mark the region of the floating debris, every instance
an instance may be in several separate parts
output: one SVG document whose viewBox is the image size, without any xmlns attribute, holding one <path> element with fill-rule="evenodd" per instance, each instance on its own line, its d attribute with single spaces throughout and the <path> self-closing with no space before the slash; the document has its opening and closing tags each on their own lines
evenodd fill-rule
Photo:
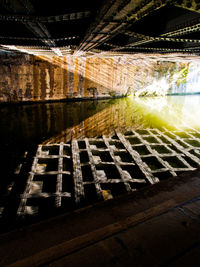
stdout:
<svg viewBox="0 0 200 267">
<path fill-rule="evenodd" d="M 14 184 L 14 182 L 11 182 L 8 186 L 7 191 L 10 192 L 12 191 Z"/>
<path fill-rule="evenodd" d="M 0 217 L 1 219 L 4 209 L 4 207 L 0 207 Z"/>
<path fill-rule="evenodd" d="M 45 151 L 40 151 L 40 156 L 48 156 L 49 155 L 49 151 L 47 150 Z"/>
<path fill-rule="evenodd" d="M 45 172 L 47 165 L 48 164 L 37 164 L 35 172 L 38 173 L 45 173 Z"/>
<path fill-rule="evenodd" d="M 103 199 L 106 200 L 113 199 L 113 197 L 111 193 L 111 190 L 102 190 Z"/>
<path fill-rule="evenodd" d="M 41 181 L 35 181 L 37 182 L 33 182 L 31 183 L 29 193 L 32 194 L 37 194 L 42 192 L 42 190 L 43 182 Z"/>
<path fill-rule="evenodd" d="M 38 207 L 34 206 L 25 206 L 24 211 L 24 215 L 34 215 L 38 214 Z"/>
<path fill-rule="evenodd" d="M 24 154 L 24 158 L 26 158 L 28 154 L 27 150 Z"/>
<path fill-rule="evenodd" d="M 14 174 L 18 175 L 20 173 L 22 166 L 22 164 L 19 164 L 16 169 L 15 168 Z"/>
</svg>

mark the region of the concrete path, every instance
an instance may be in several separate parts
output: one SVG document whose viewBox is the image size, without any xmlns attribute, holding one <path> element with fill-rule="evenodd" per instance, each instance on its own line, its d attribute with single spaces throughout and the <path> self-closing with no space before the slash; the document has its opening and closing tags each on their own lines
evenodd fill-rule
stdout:
<svg viewBox="0 0 200 267">
<path fill-rule="evenodd" d="M 118 198 L 104 202 L 33 225 L 4 234 L 0 236 L 0 266 L 8 266 L 84 266 L 189 266 L 200 266 L 200 170 L 193 172 L 189 172 L 183 176 L 172 178 L 141 190 Z"/>
</svg>

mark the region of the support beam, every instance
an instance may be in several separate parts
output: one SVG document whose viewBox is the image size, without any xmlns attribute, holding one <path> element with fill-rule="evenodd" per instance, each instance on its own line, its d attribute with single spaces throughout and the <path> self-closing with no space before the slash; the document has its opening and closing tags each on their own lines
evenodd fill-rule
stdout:
<svg viewBox="0 0 200 267">
<path fill-rule="evenodd" d="M 135 37 L 141 40 L 130 43 L 129 43 L 125 46 L 121 47 L 121 49 L 124 49 L 126 47 L 132 46 L 132 47 L 154 42 L 161 41 L 181 42 L 188 43 L 199 43 L 199 40 L 184 38 L 171 38 L 173 37 L 177 37 L 182 35 L 186 35 L 195 32 L 199 32 L 200 30 L 200 20 L 199 18 L 180 25 L 173 29 L 170 29 L 168 32 L 164 33 L 157 37 L 153 37 L 144 35 L 129 31 L 124 32 L 124 34 L 128 35 L 130 37 Z M 116 46 L 116 49 L 113 49 L 113 51 L 118 50 Z"/>
<path fill-rule="evenodd" d="M 177 1 L 173 1 L 173 2 L 175 6 L 183 8 L 188 10 L 191 11 L 195 12 L 200 13 L 200 2 L 197 0 L 189 0 L 191 1 L 185 0 L 175 0 Z"/>
<path fill-rule="evenodd" d="M 106 2 L 100 11 L 95 23 L 93 23 L 88 31 L 88 33 L 84 39 L 79 46 L 78 51 L 83 50 L 88 51 L 99 46 L 107 41 L 112 38 L 121 31 L 128 28 L 135 22 L 143 17 L 148 15 L 158 9 L 166 5 L 167 1 L 139 1 L 136 4 L 136 0 L 126 0 L 122 1 L 116 0 L 114 1 L 106 1 Z"/>
<path fill-rule="evenodd" d="M 153 42 L 164 41 L 186 43 L 186 44 L 191 43 L 196 43 L 200 44 L 200 40 L 196 39 L 189 39 L 177 38 L 161 37 L 157 37 L 143 36 L 144 40 L 136 42 L 133 42 L 121 47 L 117 47 L 112 49 L 111 51 L 128 49 L 131 48 L 135 47 L 141 44 Z M 135 36 L 136 37 L 141 36 L 136 33 Z M 143 47 L 140 48 L 143 49 Z M 142 34 L 141 37 L 142 39 Z M 134 36 L 134 33 L 133 34 Z M 200 47 L 199 48 L 200 50 Z"/>
<path fill-rule="evenodd" d="M 51 36 L 47 29 L 45 25 L 39 22 L 35 22 L 23 21 L 23 23 L 30 31 L 34 33 L 34 34 L 37 38 L 41 38 L 45 39 L 41 42 L 45 43 L 45 45 L 49 46 L 50 48 L 54 53 L 55 54 L 59 56 L 62 56 L 62 54 L 58 47 L 57 49 L 51 47 L 56 47 L 56 45 L 54 41 L 49 39 L 51 38 Z M 24 13 L 29 15 L 33 15 L 35 12 L 35 11 L 30 1 L 28 0 L 22 1 L 20 0 L 16 1 L 11 1 L 9 0 L 10 5 L 8 5 L 8 6 L 4 4 L 4 6 L 8 11 L 12 12 L 12 11 L 20 13 Z M 14 2 L 15 5 L 13 5 L 13 2 Z"/>
<path fill-rule="evenodd" d="M 128 47 L 129 50 L 138 51 L 140 52 L 144 50 L 144 51 L 151 52 L 155 52 L 155 51 L 160 53 L 164 52 L 167 53 L 171 52 L 184 53 L 193 53 L 195 52 L 191 49 L 190 48 L 182 49 L 165 48 L 159 48 L 143 47 L 130 47 L 129 49 Z M 115 52 L 121 51 L 123 49 L 115 49 Z M 200 51 L 200 47 L 199 46 L 199 50 L 198 52 Z M 197 50 L 194 51 L 197 52 Z M 127 47 L 125 48 L 127 49 Z"/>
<path fill-rule="evenodd" d="M 79 39 L 79 36 L 71 36 L 59 38 L 48 38 L 44 37 L 46 38 L 34 37 L 16 37 L 12 36 L 14 37 L 10 36 L 0 36 L 0 39 L 14 40 L 18 40 L 33 41 L 49 41 L 47 40 L 56 41 L 64 41 L 76 39 Z"/>
<path fill-rule="evenodd" d="M 13 15 L 9 14 L 5 15 L 0 14 L 0 21 L 10 21 L 26 23 L 28 22 L 37 23 L 54 23 L 63 21 L 67 21 L 78 20 L 88 18 L 91 16 L 91 12 L 89 11 L 84 11 L 86 12 L 82 12 L 70 13 L 61 15 L 53 16 L 45 16 L 47 17 L 42 16 L 24 15 Z"/>
<path fill-rule="evenodd" d="M 177 36 L 186 35 L 191 33 L 200 31 L 200 19 L 198 19 L 197 22 L 191 25 L 187 26 L 183 25 L 183 26 L 170 31 L 166 33 L 159 35 L 162 36 L 170 37 Z"/>
</svg>

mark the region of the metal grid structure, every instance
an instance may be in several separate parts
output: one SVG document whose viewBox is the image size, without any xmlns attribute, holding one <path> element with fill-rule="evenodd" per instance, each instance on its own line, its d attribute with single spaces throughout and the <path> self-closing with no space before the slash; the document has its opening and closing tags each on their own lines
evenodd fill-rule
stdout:
<svg viewBox="0 0 200 267">
<path fill-rule="evenodd" d="M 21 195 L 21 199 L 17 214 L 24 215 L 43 212 L 47 209 L 51 210 L 56 207 L 65 207 L 66 210 L 96 202 L 97 201 L 110 199 L 119 195 L 139 189 L 149 184 L 153 184 L 170 177 L 175 176 L 184 172 L 193 170 L 200 165 L 200 132 L 191 128 L 186 132 L 180 130 L 172 131 L 164 128 L 161 130 L 156 129 L 134 130 L 130 129 L 123 132 L 116 131 L 112 136 L 107 137 L 104 135 L 98 138 L 92 138 L 74 139 L 68 144 L 61 143 L 59 144 L 39 145 L 26 186 L 24 193 Z"/>
</svg>

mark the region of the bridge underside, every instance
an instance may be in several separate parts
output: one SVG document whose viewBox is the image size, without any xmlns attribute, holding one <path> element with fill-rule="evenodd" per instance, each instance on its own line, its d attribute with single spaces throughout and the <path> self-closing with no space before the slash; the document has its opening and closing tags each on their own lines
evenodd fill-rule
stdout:
<svg viewBox="0 0 200 267">
<path fill-rule="evenodd" d="M 200 130 L 195 128 L 171 130 L 162 127 L 130 128 L 123 131 L 116 127 L 126 123 L 126 112 L 122 113 L 118 107 L 111 112 L 104 101 L 100 109 L 95 106 L 97 102 L 93 101 L 90 106 L 78 107 L 62 108 L 59 102 L 60 113 L 49 104 L 41 105 L 41 109 L 23 111 L 13 111 L 9 119 L 9 106 L 0 117 L 2 122 L 0 150 L 3 164 L 1 170 L 3 194 L 0 199 L 0 207 L 1 231 L 7 231 L 15 227 L 39 221 L 37 224 L 1 235 L 0 265 L 27 266 L 76 266 L 80 265 L 91 266 L 132 266 L 133 262 L 138 266 L 185 266 L 195 266 L 200 263 L 199 250 L 200 239 L 199 220 L 200 170 Z M 69 100 L 114 98 L 133 94 L 150 85 L 161 87 L 165 84 L 169 85 L 170 92 L 179 92 L 180 87 L 186 92 L 184 85 L 187 81 L 194 80 L 198 86 L 199 67 L 200 56 L 200 0 L 75 0 L 71 1 L 27 0 L 0 0 L 0 102 L 16 103 L 20 102 Z M 109 128 L 109 122 L 114 129 L 108 136 L 103 131 Z M 140 120 L 130 116 L 132 124 L 135 121 L 142 127 Z M 98 129 L 103 132 L 90 137 L 85 133 L 96 133 Z M 74 123 L 67 126 L 65 114 Z M 86 107 L 88 114 L 83 120 Z M 18 123 L 21 115 L 23 124 Z M 188 78 L 188 73 L 196 74 Z M 195 117 L 197 113 L 192 113 L 191 118 Z M 50 219 L 41 222 L 45 217 Z M 102 121 L 101 116 L 107 120 Z M 24 127 L 27 131 L 21 131 Z"/>
<path fill-rule="evenodd" d="M 83 1 L 78 0 L 53 2 L 48 1 L 30 0 L 23 1 L 19 0 L 0 0 L 0 50 L 14 50 L 37 55 L 60 56 L 72 55 L 81 56 L 109 56 L 127 53 L 177 53 L 198 54 L 200 51 L 200 40 L 199 36 L 200 26 L 200 2 L 197 0 L 156 1 L 148 0 L 117 0 L 105 1 L 101 0 L 93 1 L 89 0 Z"/>
</svg>

